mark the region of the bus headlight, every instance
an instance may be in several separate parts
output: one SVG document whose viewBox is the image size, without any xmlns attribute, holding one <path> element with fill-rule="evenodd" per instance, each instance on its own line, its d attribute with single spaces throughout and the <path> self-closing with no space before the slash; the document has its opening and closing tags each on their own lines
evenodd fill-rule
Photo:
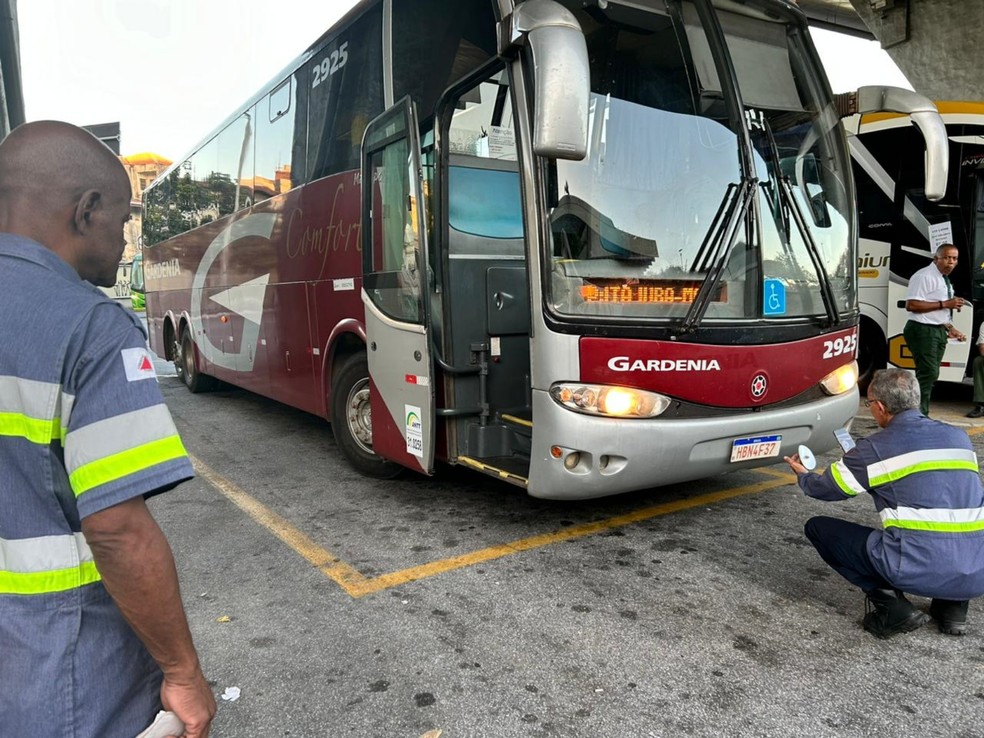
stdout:
<svg viewBox="0 0 984 738">
<path fill-rule="evenodd" d="M 829 395 L 839 395 L 851 390 L 857 385 L 858 377 L 858 365 L 855 360 L 849 364 L 844 365 L 829 374 L 821 380 L 820 384 L 823 390 Z"/>
<path fill-rule="evenodd" d="M 638 389 L 618 386 L 569 383 L 559 383 L 550 388 L 550 393 L 554 400 L 568 409 L 588 414 L 623 418 L 654 417 L 663 413 L 670 405 L 670 399 L 660 394 Z"/>
</svg>

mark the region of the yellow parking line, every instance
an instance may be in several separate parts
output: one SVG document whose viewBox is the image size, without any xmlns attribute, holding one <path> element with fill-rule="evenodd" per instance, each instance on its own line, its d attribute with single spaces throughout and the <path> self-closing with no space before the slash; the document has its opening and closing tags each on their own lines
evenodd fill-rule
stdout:
<svg viewBox="0 0 984 738">
<path fill-rule="evenodd" d="M 269 530 L 292 549 L 352 595 L 352 589 L 363 585 L 366 580 L 364 576 L 339 558 L 317 544 L 290 523 L 213 470 L 196 457 L 192 456 L 192 461 L 198 475 L 205 479 L 258 523 Z"/>
<path fill-rule="evenodd" d="M 604 520 L 573 526 L 405 569 L 368 578 L 316 543 L 294 526 L 196 458 L 192 457 L 197 473 L 217 489 L 258 523 L 267 529 L 355 598 L 439 574 L 556 543 L 580 538 L 672 513 L 766 491 L 781 486 L 795 483 L 795 475 L 764 468 L 754 470 L 776 477 L 768 481 L 658 504 Z"/>
<path fill-rule="evenodd" d="M 786 471 L 772 467 L 761 467 L 755 469 L 753 471 L 789 481 L 787 483 L 795 484 L 797 480 L 796 475 L 789 472 L 786 466 Z"/>
</svg>

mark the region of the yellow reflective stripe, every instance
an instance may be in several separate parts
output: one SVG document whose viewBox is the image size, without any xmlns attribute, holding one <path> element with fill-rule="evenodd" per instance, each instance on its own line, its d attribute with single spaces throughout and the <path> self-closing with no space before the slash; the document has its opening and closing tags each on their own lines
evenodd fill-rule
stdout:
<svg viewBox="0 0 984 738">
<path fill-rule="evenodd" d="M 44 445 L 48 445 L 54 440 L 62 440 L 64 436 L 60 419 L 46 420 L 32 418 L 19 413 L 0 413 L 0 436 L 16 437 L 23 438 L 33 443 Z"/>
<path fill-rule="evenodd" d="M 831 476 L 837 485 L 844 494 L 848 496 L 855 496 L 860 492 L 866 491 L 864 487 L 860 484 L 844 462 L 841 460 L 831 465 L 830 470 Z"/>
<path fill-rule="evenodd" d="M 921 530 L 939 532 L 962 533 L 981 531 L 984 530 L 984 521 L 980 521 L 968 523 L 960 523 L 918 520 L 887 519 L 883 524 L 885 528 L 896 527 L 911 530 Z"/>
<path fill-rule="evenodd" d="M 86 464 L 78 468 L 70 474 L 69 480 L 76 497 L 94 488 L 139 472 L 165 462 L 187 456 L 186 451 L 178 434 L 169 437 L 140 445 Z"/>
<path fill-rule="evenodd" d="M 964 470 L 978 473 L 978 464 L 974 461 L 955 459 L 945 459 L 943 460 L 927 461 L 921 462 L 904 467 L 892 470 L 877 476 L 871 477 L 869 481 L 872 487 L 883 485 L 896 481 L 912 474 L 928 471 L 947 470 Z"/>
<path fill-rule="evenodd" d="M 933 448 L 907 452 L 871 463 L 866 469 L 869 480 L 885 480 L 880 483 L 893 481 L 915 471 L 926 470 L 925 464 L 934 464 L 943 461 L 954 462 L 959 461 L 974 465 L 976 471 L 977 457 L 973 450 L 958 448 Z"/>
<path fill-rule="evenodd" d="M 178 433 L 166 406 L 161 403 L 136 410 L 115 415 L 71 430 L 65 441 L 65 464 L 70 474 L 84 465 L 147 443 L 171 437 Z"/>
<path fill-rule="evenodd" d="M 984 508 L 944 509 L 899 507 L 899 508 L 883 508 L 880 514 L 884 528 L 895 527 L 913 530 L 959 533 L 974 532 L 984 530 Z"/>
<path fill-rule="evenodd" d="M 81 562 L 77 567 L 41 572 L 29 572 L 25 573 L 0 571 L 0 594 L 33 595 L 52 593 L 69 590 L 100 581 L 101 577 L 94 562 Z"/>
</svg>

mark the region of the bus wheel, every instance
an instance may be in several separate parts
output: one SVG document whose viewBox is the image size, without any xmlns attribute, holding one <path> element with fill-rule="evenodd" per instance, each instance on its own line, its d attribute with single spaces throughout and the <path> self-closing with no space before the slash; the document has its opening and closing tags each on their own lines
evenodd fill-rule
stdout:
<svg viewBox="0 0 984 738">
<path fill-rule="evenodd" d="M 864 393 L 876 370 L 885 368 L 887 364 L 887 346 L 885 337 L 879 327 L 872 321 L 866 318 L 862 318 L 859 328 L 859 335 L 857 357 L 859 375 L 858 384 L 860 392 Z"/>
<path fill-rule="evenodd" d="M 178 376 L 189 390 L 193 393 L 209 392 L 215 389 L 217 385 L 217 380 L 211 376 L 201 373 L 197 368 L 195 360 L 195 346 L 189 330 L 186 328 L 182 331 L 180 343 L 175 349 L 175 365 Z"/>
<path fill-rule="evenodd" d="M 372 426 L 368 364 L 364 353 L 359 352 L 346 357 L 333 374 L 333 380 L 330 419 L 333 434 L 341 451 L 350 464 L 364 475 L 384 479 L 396 477 L 402 471 L 401 467 L 376 455 L 372 447 Z"/>
</svg>

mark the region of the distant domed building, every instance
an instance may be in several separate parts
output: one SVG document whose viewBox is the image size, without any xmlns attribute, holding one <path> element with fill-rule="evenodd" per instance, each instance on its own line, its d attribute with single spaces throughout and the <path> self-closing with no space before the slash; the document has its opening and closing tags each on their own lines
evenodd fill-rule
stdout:
<svg viewBox="0 0 984 738">
<path fill-rule="evenodd" d="M 169 160 L 153 152 L 142 152 L 128 156 L 121 156 L 120 160 L 127 172 L 131 185 L 131 219 L 125 230 L 125 237 L 127 245 L 123 255 L 123 262 L 130 262 L 140 247 L 140 242 L 142 211 L 141 205 L 143 191 L 161 174 L 173 163 Z"/>
</svg>

